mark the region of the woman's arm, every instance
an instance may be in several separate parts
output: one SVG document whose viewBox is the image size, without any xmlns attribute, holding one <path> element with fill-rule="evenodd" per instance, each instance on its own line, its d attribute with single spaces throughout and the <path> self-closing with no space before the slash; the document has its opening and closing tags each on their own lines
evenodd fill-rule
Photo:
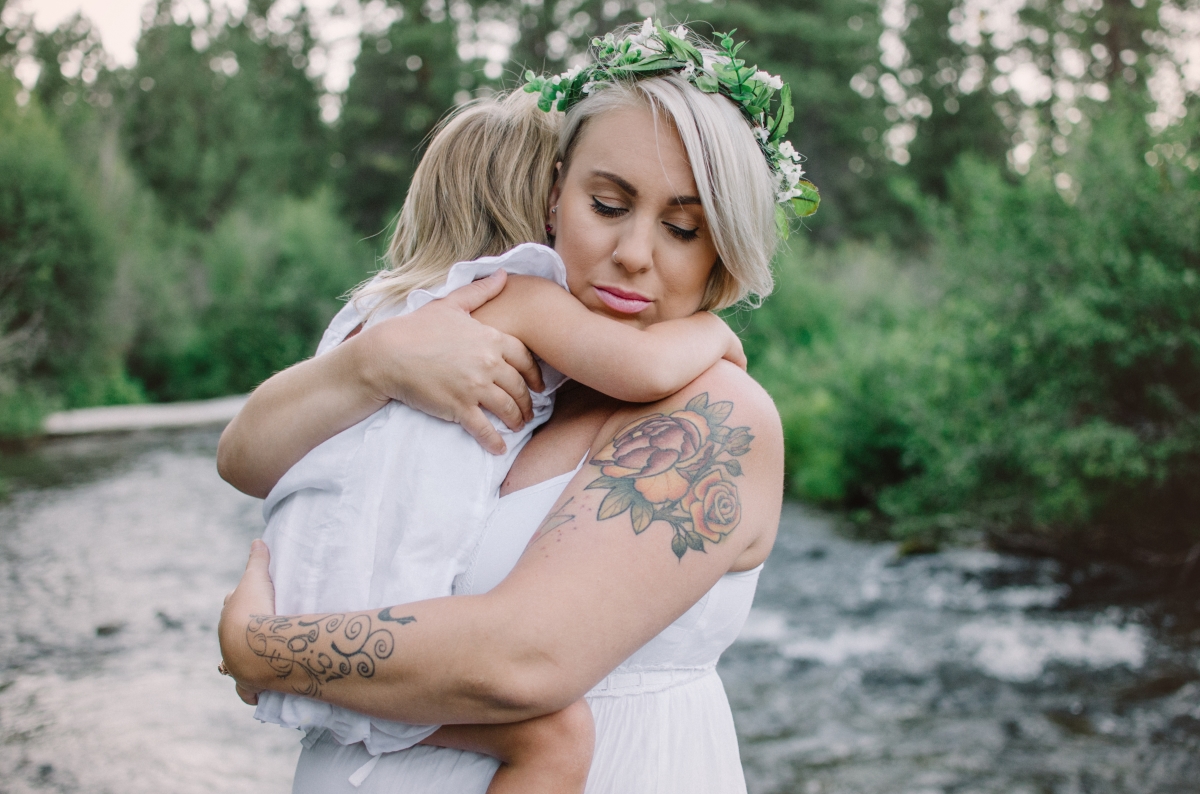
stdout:
<svg viewBox="0 0 1200 794">
<path fill-rule="evenodd" d="M 586 386 L 622 401 L 639 403 L 659 401 L 679 391 L 723 357 L 744 368 L 745 360 L 739 338 L 717 315 L 703 311 L 684 318 L 656 323 L 642 329 L 590 311 L 575 297 L 544 278 L 511 275 L 502 293 L 472 315 L 477 319 L 515 337 L 553 367 Z"/>
<path fill-rule="evenodd" d="M 374 413 L 393 398 L 429 414 L 460 423 L 491 452 L 502 452 L 505 444 L 481 410 L 488 409 L 516 430 L 533 415 L 527 388 L 542 389 L 540 371 L 526 348 L 517 340 L 471 319 L 470 313 L 502 291 L 507 277 L 502 272 L 464 287 L 414 313 L 384 321 L 346 341 L 330 352 L 282 371 L 261 384 L 221 436 L 217 457 L 218 471 L 224 479 L 246 494 L 264 498 L 283 474 L 314 447 Z"/>
<path fill-rule="evenodd" d="M 243 686 L 302 694 L 376 716 L 418 723 L 483 723 L 516 721 L 561 709 L 571 703 L 694 604 L 727 570 L 751 568 L 768 554 L 778 522 L 783 484 L 782 433 L 771 399 L 742 371 L 722 361 L 677 395 L 653 407 L 639 407 L 614 418 L 598 436 L 592 459 L 570 484 L 511 575 L 489 594 L 438 599 L 392 608 L 339 615 L 270 616 L 265 547 L 258 545 L 244 580 L 225 605 L 219 633 L 226 664 Z"/>
</svg>

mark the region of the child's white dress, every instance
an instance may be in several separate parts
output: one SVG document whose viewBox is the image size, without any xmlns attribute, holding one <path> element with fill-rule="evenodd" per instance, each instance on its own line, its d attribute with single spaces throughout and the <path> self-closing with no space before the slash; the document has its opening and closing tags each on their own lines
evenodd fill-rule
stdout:
<svg viewBox="0 0 1200 794">
<path fill-rule="evenodd" d="M 535 429 L 548 419 L 553 409 L 553 393 L 566 377 L 541 363 L 546 391 L 532 394 L 534 419 L 517 432 L 492 417 L 508 448 L 504 455 L 491 456 L 460 426 L 394 402 L 312 450 L 282 477 L 264 502 L 265 540 L 270 550 L 277 614 L 326 613 L 365 610 L 450 595 L 453 579 L 464 571 L 510 466 Z M 409 748 L 434 732 L 438 726 L 415 725 L 373 718 L 301 696 L 263 692 L 254 716 L 261 720 L 332 737 L 342 744 L 363 743 L 372 755 Z M 508 273 L 540 276 L 567 288 L 565 266 L 552 248 L 526 243 L 502 255 L 454 265 L 443 286 L 412 292 L 402 304 L 377 310 L 366 325 L 405 314 L 503 267 Z M 371 307 L 349 304 L 333 319 L 319 346 L 318 356 L 339 344 L 363 319 Z"/>
</svg>

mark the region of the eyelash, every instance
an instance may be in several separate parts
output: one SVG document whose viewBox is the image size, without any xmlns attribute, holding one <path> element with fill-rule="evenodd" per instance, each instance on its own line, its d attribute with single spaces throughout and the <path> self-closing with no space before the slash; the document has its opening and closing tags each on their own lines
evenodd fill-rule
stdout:
<svg viewBox="0 0 1200 794">
<path fill-rule="evenodd" d="M 611 206 L 603 203 L 596 197 L 592 197 L 592 207 L 595 212 L 603 217 L 612 218 L 618 217 L 627 211 L 625 208 Z"/>
<path fill-rule="evenodd" d="M 597 214 L 607 218 L 616 218 L 628 211 L 624 208 L 611 206 L 603 203 L 596 197 L 592 197 L 592 208 Z M 670 234 L 682 241 L 688 242 L 697 238 L 699 234 L 699 229 L 685 229 L 669 224 L 664 224 Z"/>
</svg>

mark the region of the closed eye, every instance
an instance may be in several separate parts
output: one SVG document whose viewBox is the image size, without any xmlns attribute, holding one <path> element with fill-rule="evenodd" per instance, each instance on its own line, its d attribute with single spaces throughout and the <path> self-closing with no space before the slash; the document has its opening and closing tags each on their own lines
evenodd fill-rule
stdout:
<svg viewBox="0 0 1200 794">
<path fill-rule="evenodd" d="M 668 232 L 678 239 L 685 242 L 695 240 L 699 235 L 699 227 L 691 229 L 687 229 L 670 224 L 663 224 L 667 227 Z"/>
<path fill-rule="evenodd" d="M 600 201 L 597 197 L 592 196 L 592 209 L 598 214 L 604 217 L 613 218 L 618 217 L 628 211 L 626 208 L 608 205 Z"/>
</svg>

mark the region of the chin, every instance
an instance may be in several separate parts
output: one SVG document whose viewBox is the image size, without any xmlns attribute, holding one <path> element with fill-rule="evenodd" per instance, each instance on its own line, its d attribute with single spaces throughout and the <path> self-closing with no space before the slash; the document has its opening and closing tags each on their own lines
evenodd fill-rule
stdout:
<svg viewBox="0 0 1200 794">
<path fill-rule="evenodd" d="M 637 328 L 642 329 L 652 324 L 657 321 L 648 316 L 650 312 L 644 311 L 634 315 L 618 312 L 600 302 L 593 305 L 588 305 L 589 310 L 613 320 Z"/>
<path fill-rule="evenodd" d="M 619 322 L 639 329 L 643 329 L 653 324 L 655 320 L 646 318 L 642 314 L 632 315 L 615 313 L 610 311 L 607 316 Z"/>
</svg>

